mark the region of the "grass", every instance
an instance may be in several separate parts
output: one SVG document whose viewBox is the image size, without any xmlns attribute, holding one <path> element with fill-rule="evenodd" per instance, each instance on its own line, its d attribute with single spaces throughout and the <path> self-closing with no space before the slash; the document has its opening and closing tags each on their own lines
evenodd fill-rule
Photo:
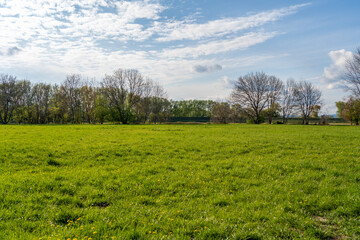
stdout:
<svg viewBox="0 0 360 240">
<path fill-rule="evenodd" d="M 273 239 L 277 238 L 298 239 L 360 239 L 360 128 L 347 126 L 241 125 L 149 125 L 134 126 L 114 125 L 20 126 L 0 126 L 0 239 L 191 239 Z"/>
</svg>

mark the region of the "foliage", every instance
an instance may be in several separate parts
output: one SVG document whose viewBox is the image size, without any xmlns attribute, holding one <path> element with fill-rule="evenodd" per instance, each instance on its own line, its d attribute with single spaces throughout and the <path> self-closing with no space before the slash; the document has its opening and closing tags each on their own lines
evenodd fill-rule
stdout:
<svg viewBox="0 0 360 240">
<path fill-rule="evenodd" d="M 210 100 L 184 100 L 180 101 L 171 101 L 171 113 L 172 117 L 211 117 L 212 110 L 215 105 L 218 104 L 214 101 Z"/>
<path fill-rule="evenodd" d="M 230 122 L 232 112 L 229 104 L 227 103 L 218 103 L 213 107 L 211 115 L 211 121 L 215 123 L 220 123 L 225 124 Z"/>
<path fill-rule="evenodd" d="M 319 105 L 315 105 L 311 107 L 312 114 L 311 112 L 310 117 L 312 118 L 319 118 L 319 113 L 321 109 L 321 106 Z"/>
<path fill-rule="evenodd" d="M 18 81 L 15 76 L 7 75 L 0 75 L 0 124 L 17 123 L 31 123 L 36 124 L 59 123 L 102 123 L 109 121 L 124 123 L 124 124 L 137 122 L 156 121 L 167 119 L 170 113 L 169 102 L 166 98 L 166 94 L 164 90 L 160 85 L 149 80 L 145 81 L 143 76 L 136 70 L 128 70 L 118 69 L 111 75 L 106 75 L 100 85 L 93 80 L 84 79 L 80 75 L 74 74 L 68 75 L 64 81 L 60 86 L 41 83 L 31 85 L 30 81 Z"/>
<path fill-rule="evenodd" d="M 275 102 L 274 102 L 266 109 L 262 112 L 262 115 L 268 118 L 269 124 L 271 124 L 273 119 L 276 118 L 278 118 L 280 115 L 281 107 L 279 103 Z"/>
<path fill-rule="evenodd" d="M 345 103 L 341 101 L 339 101 L 335 103 L 337 108 L 337 112 L 336 113 L 338 117 L 343 117 L 343 112 L 345 107 Z"/>
<path fill-rule="evenodd" d="M 353 124 L 359 125 L 360 119 L 360 99 L 352 98 L 352 97 L 346 102 L 337 102 L 336 105 L 338 109 L 338 111 L 344 119 Z"/>
</svg>

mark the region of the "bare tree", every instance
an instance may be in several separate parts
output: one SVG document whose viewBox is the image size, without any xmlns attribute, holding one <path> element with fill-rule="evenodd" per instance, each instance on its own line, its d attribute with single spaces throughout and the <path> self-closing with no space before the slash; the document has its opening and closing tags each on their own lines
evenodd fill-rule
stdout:
<svg viewBox="0 0 360 240">
<path fill-rule="evenodd" d="M 314 110 L 316 105 L 321 105 L 321 91 L 314 87 L 310 82 L 302 81 L 295 84 L 294 95 L 295 93 L 295 102 L 302 116 L 303 122 L 303 124 L 307 124 L 309 123 L 309 119 Z"/>
<path fill-rule="evenodd" d="M 129 70 L 125 70 L 126 80 L 127 80 L 128 96 L 128 100 L 129 108 L 132 108 L 135 104 L 139 102 L 143 94 L 146 87 L 146 82 L 143 77 L 138 70 L 131 69 Z"/>
<path fill-rule="evenodd" d="M 94 79 L 89 80 L 88 78 L 83 84 L 80 91 L 81 93 L 81 99 L 82 105 L 83 119 L 90 124 L 91 123 L 95 123 L 96 116 L 95 118 L 96 99 L 98 94 L 98 91 L 96 87 L 96 83 Z"/>
<path fill-rule="evenodd" d="M 80 89 L 82 84 L 81 80 L 81 76 L 77 74 L 72 74 L 67 76 L 61 87 L 65 99 L 69 110 L 69 117 L 70 122 L 74 123 L 78 123 L 80 122 L 81 110 L 81 96 Z"/>
<path fill-rule="evenodd" d="M 145 123 L 147 119 L 148 120 L 151 113 L 151 97 L 153 93 L 154 86 L 154 82 L 150 79 L 147 79 L 144 84 L 143 87 L 143 95 L 139 102 L 136 103 L 135 109 L 137 117 L 137 122 L 140 123 L 140 122 Z"/>
<path fill-rule="evenodd" d="M 360 96 L 360 46 L 353 54 L 351 58 L 347 59 L 346 66 L 346 70 L 344 75 L 344 79 L 347 85 L 348 86 L 346 86 L 349 91 L 351 91 L 354 96 L 359 98 Z"/>
<path fill-rule="evenodd" d="M 124 121 L 125 117 L 125 110 L 124 108 L 127 95 L 126 84 L 126 75 L 124 69 L 118 69 L 111 75 L 105 75 L 101 83 L 103 93 L 106 97 L 109 103 L 109 108 L 111 112 L 112 118 L 116 121 Z"/>
<path fill-rule="evenodd" d="M 266 112 L 267 114 L 268 119 L 268 123 L 271 124 L 275 115 L 278 115 L 278 110 L 279 106 L 277 103 L 281 95 L 283 87 L 283 83 L 280 79 L 275 77 L 276 76 L 270 76 L 269 79 L 269 85 L 267 93 L 268 103 L 268 107 Z"/>
<path fill-rule="evenodd" d="M 158 83 L 154 82 L 153 84 L 153 88 L 151 96 L 151 115 L 150 117 L 152 121 L 153 122 L 157 123 L 158 122 L 165 121 L 168 117 L 166 113 L 169 113 L 168 109 L 170 105 L 170 102 L 166 99 L 167 95 L 163 87 Z"/>
<path fill-rule="evenodd" d="M 284 124 L 288 122 L 288 118 L 294 113 L 295 103 L 295 92 L 294 94 L 295 86 L 295 81 L 292 79 L 288 79 L 285 86 L 284 86 L 282 90 L 281 102 L 281 107 L 282 123 Z"/>
<path fill-rule="evenodd" d="M 114 120 L 119 121 L 125 124 L 129 123 L 134 115 L 133 110 L 134 106 L 140 101 L 143 94 L 146 88 L 146 82 L 141 74 L 136 70 L 131 69 L 129 70 L 118 69 L 111 75 L 106 75 L 101 84 L 104 94 L 108 99 L 110 106 L 112 110 Z"/>
<path fill-rule="evenodd" d="M 240 104 L 244 111 L 250 118 L 255 123 L 261 123 L 261 114 L 269 102 L 270 97 L 277 98 L 279 89 L 271 85 L 274 83 L 278 83 L 278 79 L 272 76 L 269 76 L 264 73 L 260 72 L 250 73 L 246 75 L 241 77 L 235 82 L 233 91 L 231 95 L 231 99 L 234 104 Z"/>
<path fill-rule="evenodd" d="M 33 85 L 31 93 L 35 110 L 35 119 L 34 123 L 47 123 L 48 121 L 49 115 L 48 111 L 49 111 L 50 100 L 51 90 L 51 85 L 42 83 L 38 83 L 38 84 Z"/>
</svg>

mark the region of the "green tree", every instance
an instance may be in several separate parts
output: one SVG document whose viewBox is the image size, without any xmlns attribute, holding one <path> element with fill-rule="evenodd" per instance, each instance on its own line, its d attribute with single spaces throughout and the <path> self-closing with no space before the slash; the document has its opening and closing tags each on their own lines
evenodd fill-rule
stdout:
<svg viewBox="0 0 360 240">
<path fill-rule="evenodd" d="M 359 125 L 360 119 L 360 99 L 358 99 L 351 97 L 345 104 L 342 113 L 342 117 L 346 120 L 350 122 L 352 124 Z"/>
</svg>

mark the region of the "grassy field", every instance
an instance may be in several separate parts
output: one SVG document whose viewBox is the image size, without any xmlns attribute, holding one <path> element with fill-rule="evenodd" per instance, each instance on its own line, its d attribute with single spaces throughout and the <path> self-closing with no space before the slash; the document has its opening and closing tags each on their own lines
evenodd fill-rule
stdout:
<svg viewBox="0 0 360 240">
<path fill-rule="evenodd" d="M 0 239 L 188 239 L 273 239 L 277 238 L 298 239 L 360 239 L 360 128 L 347 126 L 241 125 L 153 125 L 132 126 L 116 125 L 20 126 L 0 126 Z"/>
</svg>

